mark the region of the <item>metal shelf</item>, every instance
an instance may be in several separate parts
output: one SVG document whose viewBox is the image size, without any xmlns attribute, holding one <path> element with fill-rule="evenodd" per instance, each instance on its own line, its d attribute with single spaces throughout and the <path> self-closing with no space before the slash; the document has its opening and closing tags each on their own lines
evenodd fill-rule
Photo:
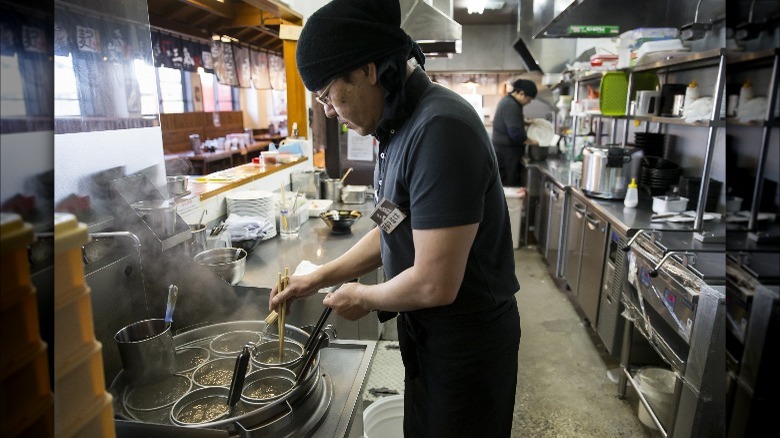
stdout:
<svg viewBox="0 0 780 438">
<path fill-rule="evenodd" d="M 684 118 L 680 117 L 649 116 L 634 116 L 630 118 L 635 120 L 656 123 L 679 125 L 687 126 L 700 127 L 707 127 L 719 125 L 719 121 L 708 121 L 686 122 Z"/>
<path fill-rule="evenodd" d="M 665 58 L 651 63 L 630 67 L 623 70 L 629 72 L 636 72 L 671 69 L 673 67 L 683 67 L 700 68 L 704 65 L 709 64 L 717 65 L 720 57 L 725 54 L 725 49 L 719 48 L 698 52 L 669 52 Z"/>
<path fill-rule="evenodd" d="M 727 64 L 731 66 L 742 63 L 761 62 L 771 61 L 773 57 L 780 55 L 780 49 L 774 48 L 759 51 L 744 52 L 730 51 L 732 50 L 726 51 Z"/>
</svg>

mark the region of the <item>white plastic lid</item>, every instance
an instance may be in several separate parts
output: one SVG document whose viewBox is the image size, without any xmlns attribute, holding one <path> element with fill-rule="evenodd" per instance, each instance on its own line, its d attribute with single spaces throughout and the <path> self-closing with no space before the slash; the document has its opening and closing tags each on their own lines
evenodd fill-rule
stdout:
<svg viewBox="0 0 780 438">
<path fill-rule="evenodd" d="M 88 229 L 86 225 L 77 221 L 76 217 L 72 214 L 68 213 L 54 213 L 54 223 L 55 253 L 60 253 L 75 248 L 79 248 L 89 242 L 89 238 Z"/>
<path fill-rule="evenodd" d="M 0 252 L 4 253 L 21 248 L 25 248 L 31 244 L 35 239 L 33 228 L 30 224 L 26 223 L 22 220 L 21 216 L 15 213 L 3 212 L 0 215 Z"/>
</svg>

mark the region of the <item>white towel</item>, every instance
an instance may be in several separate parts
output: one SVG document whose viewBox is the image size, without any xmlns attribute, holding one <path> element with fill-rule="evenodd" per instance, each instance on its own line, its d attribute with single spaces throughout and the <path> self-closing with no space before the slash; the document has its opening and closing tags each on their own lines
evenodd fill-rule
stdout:
<svg viewBox="0 0 780 438">
<path fill-rule="evenodd" d="M 274 224 L 270 223 L 267 218 L 256 216 L 243 216 L 231 213 L 225 221 L 225 225 L 232 241 L 252 240 L 259 239 L 263 240 L 275 236 L 275 229 Z"/>
</svg>

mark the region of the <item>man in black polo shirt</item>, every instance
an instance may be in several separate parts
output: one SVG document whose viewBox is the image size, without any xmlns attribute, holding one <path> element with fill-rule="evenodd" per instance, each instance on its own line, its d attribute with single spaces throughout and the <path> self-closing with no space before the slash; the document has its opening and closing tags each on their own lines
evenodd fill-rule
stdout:
<svg viewBox="0 0 780 438">
<path fill-rule="evenodd" d="M 315 92 L 326 113 L 362 135 L 374 135 L 380 142 L 374 180 L 377 191 L 377 211 L 371 215 L 378 224 L 347 252 L 306 276 L 294 276 L 283 292 L 272 289 L 270 309 L 283 301 L 307 296 L 328 285 L 339 284 L 384 266 L 387 282 L 374 285 L 347 283 L 324 299 L 323 304 L 351 321 L 376 311 L 381 322 L 397 316 L 400 348 L 405 368 L 404 432 L 406 437 L 510 437 L 514 407 L 520 327 L 515 294 L 519 287 L 515 274 L 509 217 L 493 148 L 479 116 L 467 102 L 452 91 L 431 82 L 423 70 L 424 58 L 419 48 L 400 27 L 400 8 L 397 0 L 333 0 L 312 15 L 305 24 L 299 39 L 295 60 L 306 88 Z"/>
<path fill-rule="evenodd" d="M 521 161 L 526 149 L 526 145 L 538 144 L 535 140 L 529 139 L 526 133 L 526 123 L 524 118 L 523 107 L 531 102 L 537 96 L 537 87 L 531 80 L 518 79 L 512 83 L 512 91 L 500 100 L 497 106 L 493 123 L 492 141 L 495 148 L 498 161 L 501 180 L 504 185 L 510 187 L 518 187 L 522 185 L 521 177 L 524 167 Z"/>
</svg>

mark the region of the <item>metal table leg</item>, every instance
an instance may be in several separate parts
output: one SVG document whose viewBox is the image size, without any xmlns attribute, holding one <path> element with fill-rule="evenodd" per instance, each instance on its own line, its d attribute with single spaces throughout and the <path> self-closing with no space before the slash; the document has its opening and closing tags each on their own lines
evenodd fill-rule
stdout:
<svg viewBox="0 0 780 438">
<path fill-rule="evenodd" d="M 620 362 L 622 372 L 619 377 L 618 388 L 617 394 L 619 399 L 624 399 L 626 394 L 627 382 L 627 373 L 630 372 L 630 365 L 629 360 L 633 334 L 634 322 L 626 318 L 624 326 Z"/>
</svg>

